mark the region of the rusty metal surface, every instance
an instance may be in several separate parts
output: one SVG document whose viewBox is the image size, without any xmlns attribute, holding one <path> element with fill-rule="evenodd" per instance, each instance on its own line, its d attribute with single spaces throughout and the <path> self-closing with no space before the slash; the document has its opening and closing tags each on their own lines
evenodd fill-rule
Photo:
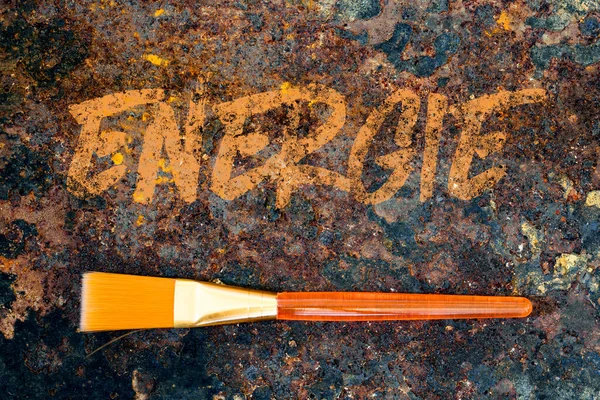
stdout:
<svg viewBox="0 0 600 400">
<path fill-rule="evenodd" d="M 446 399 L 450 398 L 597 399 L 600 392 L 599 280 L 600 276 L 600 122 L 600 6 L 596 0 L 459 1 L 348 1 L 212 1 L 182 4 L 110 1 L 3 3 L 0 16 L 0 211 L 0 387 L 7 398 L 255 398 L 355 398 Z M 133 333 L 86 359 L 87 354 L 119 335 L 77 333 L 80 273 L 89 270 L 194 278 L 275 291 L 353 290 L 530 296 L 535 312 L 525 320 L 370 323 L 271 322 L 187 330 L 158 330 Z"/>
</svg>

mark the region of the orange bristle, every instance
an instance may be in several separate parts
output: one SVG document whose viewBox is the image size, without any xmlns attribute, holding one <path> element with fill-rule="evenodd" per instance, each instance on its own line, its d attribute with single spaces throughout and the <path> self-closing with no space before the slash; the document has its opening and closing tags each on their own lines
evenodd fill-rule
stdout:
<svg viewBox="0 0 600 400">
<path fill-rule="evenodd" d="M 153 328 L 169 328 L 174 326 L 174 301 L 175 279 L 149 277 L 95 272 L 90 272 L 83 275 L 80 329 L 82 331 L 96 331 Z"/>
</svg>

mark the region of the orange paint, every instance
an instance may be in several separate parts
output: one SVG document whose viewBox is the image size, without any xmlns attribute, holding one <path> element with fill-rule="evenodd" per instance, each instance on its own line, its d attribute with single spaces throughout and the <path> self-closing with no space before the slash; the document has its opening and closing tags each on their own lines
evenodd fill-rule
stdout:
<svg viewBox="0 0 600 400">
<path fill-rule="evenodd" d="M 276 205 L 281 208 L 288 204 L 293 191 L 303 184 L 319 184 L 332 185 L 346 191 L 350 190 L 350 182 L 340 174 L 322 168 L 298 164 L 304 157 L 320 148 L 335 137 L 344 123 L 346 114 L 344 98 L 337 91 L 318 85 L 310 85 L 305 88 L 293 88 L 284 84 L 281 90 L 257 94 L 215 106 L 214 110 L 225 126 L 225 132 L 213 170 L 211 190 L 223 198 L 231 201 L 254 188 L 265 179 L 269 178 L 277 183 L 277 194 Z M 301 101 L 326 104 L 331 110 L 329 118 L 311 134 L 303 138 L 299 138 L 292 134 L 299 122 L 298 110 L 292 108 L 292 125 L 284 127 L 284 139 L 280 152 L 272 156 L 262 165 L 232 178 L 233 161 L 238 153 L 242 156 L 251 156 L 265 148 L 269 143 L 268 135 L 261 132 L 243 135 L 243 125 L 246 119 L 254 115 L 263 113 L 285 104 L 292 104 Z"/>
<path fill-rule="evenodd" d="M 482 124 L 493 112 L 507 111 L 511 108 L 522 105 L 540 102 L 545 99 L 545 89 L 525 89 L 517 92 L 510 92 L 506 91 L 491 95 L 485 95 L 457 106 L 451 107 L 449 112 L 463 120 L 464 126 L 450 171 L 448 182 L 448 190 L 451 195 L 463 200 L 468 200 L 480 195 L 487 189 L 492 187 L 506 175 L 505 166 L 496 166 L 469 179 L 469 172 L 475 153 L 482 159 L 493 153 L 501 151 L 504 146 L 507 136 L 506 132 L 494 132 L 484 135 L 479 134 Z"/>
<path fill-rule="evenodd" d="M 379 108 L 373 110 L 358 133 L 350 153 L 346 175 L 323 168 L 300 163 L 306 156 L 320 149 L 337 135 L 345 123 L 346 106 L 344 97 L 335 90 L 315 84 L 300 88 L 284 82 L 279 90 L 255 94 L 212 106 L 224 126 L 224 133 L 213 168 L 211 190 L 223 199 L 232 200 L 255 188 L 267 179 L 276 184 L 276 205 L 280 208 L 287 206 L 293 193 L 303 185 L 325 185 L 352 193 L 356 200 L 366 204 L 377 204 L 392 198 L 403 185 L 413 169 L 412 163 L 416 155 L 413 133 L 420 110 L 420 98 L 412 91 L 405 89 L 396 90 Z M 208 156 L 201 153 L 202 139 L 198 131 L 206 120 L 206 98 L 189 102 L 187 118 L 182 127 L 178 124 L 173 107 L 166 98 L 163 90 L 149 89 L 123 92 L 87 101 L 70 107 L 71 113 L 82 126 L 78 144 L 69 169 L 67 182 L 69 190 L 77 196 L 98 195 L 117 183 L 132 166 L 131 138 L 121 131 L 100 131 L 101 120 L 145 104 L 147 109 L 141 120 L 148 121 L 137 166 L 137 181 L 132 200 L 146 205 L 152 201 L 156 185 L 173 182 L 183 200 L 190 203 L 197 198 L 200 163 L 208 160 Z M 448 191 L 452 196 L 465 200 L 478 196 L 496 184 L 507 173 L 502 166 L 496 166 L 470 179 L 469 172 L 475 153 L 482 159 L 503 149 L 507 135 L 504 131 L 480 135 L 482 122 L 494 112 L 508 113 L 511 107 L 544 101 L 546 93 L 543 89 L 526 89 L 516 92 L 504 91 L 448 107 L 448 98 L 439 94 L 429 95 L 425 131 L 425 145 L 421 175 L 421 202 L 431 198 L 433 193 L 443 120 L 447 112 L 463 121 L 463 128 L 450 170 Z M 281 150 L 267 159 L 263 164 L 233 176 L 233 164 L 238 155 L 244 157 L 254 156 L 271 143 L 267 132 L 244 133 L 244 123 L 249 118 L 286 105 L 289 110 L 289 123 L 282 127 Z M 376 163 L 391 171 L 388 180 L 375 192 L 367 192 L 362 182 L 362 173 L 369 148 L 388 115 L 393 112 L 398 103 L 402 108 L 393 140 L 399 149 L 376 158 Z M 307 102 L 310 108 L 323 103 L 329 110 L 328 117 L 305 137 L 298 137 L 295 133 L 300 121 L 298 103 Z M 94 158 L 110 157 L 114 163 L 99 173 Z M 172 179 L 159 178 L 159 170 L 172 175 Z"/>
<path fill-rule="evenodd" d="M 396 92 L 389 97 L 381 108 L 373 111 L 359 132 L 352 148 L 348 163 L 348 176 L 355 182 L 354 189 L 354 195 L 357 200 L 366 204 L 378 204 L 391 198 L 404 184 L 412 169 L 410 163 L 415 154 L 415 150 L 412 146 L 412 132 L 416 123 L 420 106 L 420 99 L 414 92 L 404 89 Z M 371 193 L 366 192 L 361 180 L 365 159 L 371 142 L 383 124 L 388 114 L 392 112 L 398 103 L 402 103 L 402 112 L 396 128 L 395 142 L 401 149 L 389 154 L 379 157 L 375 160 L 381 167 L 392 170 L 390 177 L 379 189 Z"/>
<path fill-rule="evenodd" d="M 134 195 L 140 203 L 150 203 L 153 197 L 155 187 L 157 183 L 158 170 L 164 168 L 163 145 L 167 157 L 169 158 L 170 170 L 173 176 L 173 180 L 179 191 L 181 197 L 187 202 L 193 202 L 196 198 L 200 165 L 196 156 L 201 146 L 201 137 L 190 134 L 184 139 L 180 136 L 180 131 L 175 119 L 173 108 L 164 103 L 158 103 L 153 123 L 147 129 L 144 140 L 144 144 L 138 167 L 138 178 Z M 159 179 L 158 183 L 163 183 Z"/>
<path fill-rule="evenodd" d="M 144 89 L 146 90 L 134 90 L 106 96 L 81 103 L 70 107 L 70 112 L 82 127 L 77 146 L 68 173 L 67 185 L 70 191 L 79 196 L 83 196 L 87 194 L 98 195 L 116 183 L 126 172 L 126 165 L 117 165 L 97 174 L 92 174 L 92 158 L 94 154 L 99 157 L 103 157 L 118 151 L 125 144 L 125 134 L 121 132 L 99 132 L 102 119 L 125 111 L 139 105 L 157 103 L 164 99 L 164 90 Z"/>
</svg>

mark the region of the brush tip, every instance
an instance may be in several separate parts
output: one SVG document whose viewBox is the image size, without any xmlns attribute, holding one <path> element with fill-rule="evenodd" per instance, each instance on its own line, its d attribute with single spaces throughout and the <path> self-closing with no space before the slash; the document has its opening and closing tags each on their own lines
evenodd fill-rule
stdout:
<svg viewBox="0 0 600 400">
<path fill-rule="evenodd" d="M 80 331 L 86 332 L 111 330 L 158 328 L 166 328 L 173 327 L 173 314 L 175 279 L 96 272 L 83 273 L 82 282 L 80 324 Z"/>
</svg>

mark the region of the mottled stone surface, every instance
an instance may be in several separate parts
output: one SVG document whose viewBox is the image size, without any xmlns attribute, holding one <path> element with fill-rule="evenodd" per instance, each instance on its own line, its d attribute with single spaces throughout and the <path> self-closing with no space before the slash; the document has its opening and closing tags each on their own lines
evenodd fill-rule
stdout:
<svg viewBox="0 0 600 400">
<path fill-rule="evenodd" d="M 270 399 L 298 398 L 499 399 L 600 399 L 600 119 L 600 7 L 597 0 L 452 1 L 296 0 L 271 2 L 215 0 L 182 4 L 118 1 L 4 2 L 0 12 L 0 382 L 3 398 Z M 86 357 L 121 332 L 86 334 L 77 332 L 81 273 L 89 270 L 202 279 L 275 291 L 353 290 L 529 296 L 535 304 L 531 317 L 522 320 L 359 323 L 268 322 L 190 330 L 151 330 L 134 333 Z M 110 113 L 114 99 L 92 109 L 81 103 L 128 91 L 137 100 L 141 89 L 155 89 L 150 100 Z M 269 92 L 277 105 L 254 113 L 266 99 L 235 109 L 236 100 Z M 331 136 L 311 149 L 310 142 L 328 120 L 341 122 Z M 77 111 L 102 113 L 94 131 L 90 121 Z M 228 153 L 225 143 L 251 138 Z M 383 113 L 379 125 L 367 125 L 378 110 Z M 235 116 L 245 113 L 238 132 L 233 127 Z M 476 107 L 499 103 L 488 115 Z M 397 105 L 385 103 L 404 88 Z M 302 98 L 288 103 L 279 100 L 296 94 Z M 242 180 L 252 170 L 261 172 L 249 181 Z M 341 103 L 345 118 L 331 110 Z M 293 156 L 277 158 L 287 147 Z M 224 172 L 230 154 L 231 176 Z M 85 150 L 86 137 L 95 147 Z"/>
</svg>

